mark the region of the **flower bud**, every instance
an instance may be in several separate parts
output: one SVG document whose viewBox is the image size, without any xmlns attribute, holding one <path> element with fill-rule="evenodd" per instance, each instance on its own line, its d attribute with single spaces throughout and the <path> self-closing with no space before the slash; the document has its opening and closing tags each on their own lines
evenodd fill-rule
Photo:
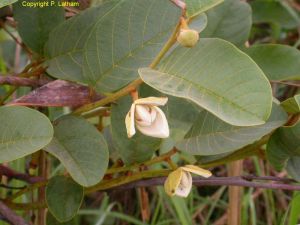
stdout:
<svg viewBox="0 0 300 225">
<path fill-rule="evenodd" d="M 210 177 L 212 175 L 210 171 L 203 169 L 193 165 L 187 165 L 183 167 L 180 167 L 174 171 L 170 173 L 166 180 L 164 184 L 165 191 L 169 196 L 173 196 L 176 195 L 182 197 L 187 197 L 191 190 L 192 186 L 192 178 L 191 173 L 202 176 L 206 178 Z"/>
<path fill-rule="evenodd" d="M 167 138 L 169 135 L 169 130 L 168 123 L 166 117 L 164 113 L 158 106 L 165 105 L 168 99 L 166 98 L 149 97 L 147 98 L 143 98 L 135 100 L 131 107 L 131 108 L 126 117 L 125 121 L 127 132 L 128 137 L 131 138 L 136 132 L 135 127 L 142 133 L 145 135 L 160 138 Z"/>
<path fill-rule="evenodd" d="M 182 46 L 187 47 L 192 47 L 196 45 L 199 39 L 199 33 L 195 30 L 189 29 L 183 29 L 183 27 L 180 31 L 178 37 L 177 35 L 177 40 Z"/>
</svg>

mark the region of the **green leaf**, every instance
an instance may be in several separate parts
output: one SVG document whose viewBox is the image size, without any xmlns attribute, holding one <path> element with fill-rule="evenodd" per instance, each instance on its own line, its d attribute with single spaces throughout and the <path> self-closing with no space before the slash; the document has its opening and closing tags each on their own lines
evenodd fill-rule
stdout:
<svg viewBox="0 0 300 225">
<path fill-rule="evenodd" d="M 299 18 L 293 14 L 285 7 L 283 2 L 277 1 L 261 0 L 259 1 L 252 1 L 250 4 L 252 9 L 253 15 L 253 23 L 272 23 L 277 24 L 285 28 L 293 28 L 297 27 L 299 22 Z"/>
<path fill-rule="evenodd" d="M 199 15 L 194 18 L 189 24 L 189 26 L 190 28 L 195 30 L 199 32 L 199 33 L 203 31 L 206 28 L 207 24 L 208 20 L 207 22 L 207 17 L 205 13 L 203 13 Z"/>
<path fill-rule="evenodd" d="M 4 106 L 0 108 L 0 128 L 1 132 L 0 137 L 0 163 L 9 162 L 33 153 L 41 149 L 48 144 L 51 140 L 53 136 L 53 128 L 51 123 L 47 117 L 43 114 L 35 110 L 26 107 L 16 106 Z"/>
<path fill-rule="evenodd" d="M 19 0 L 1 0 L 0 4 L 0 8 L 1 8 L 14 3 L 18 1 Z"/>
<path fill-rule="evenodd" d="M 54 137 L 50 144 L 44 149 L 59 159 L 66 168 L 74 180 L 83 186 L 91 186 L 99 182 L 103 177 L 108 165 L 108 148 L 103 136 L 93 125 L 84 120 L 84 119 L 72 116 L 64 116 L 55 121 L 54 131 Z"/>
<path fill-rule="evenodd" d="M 253 143 L 282 125 L 286 122 L 287 118 L 286 113 L 282 110 L 280 106 L 273 104 L 273 108 L 272 113 L 269 119 L 265 124 L 257 126 L 249 127 L 242 127 L 232 126 L 222 121 L 210 113 L 206 111 L 201 112 L 198 117 L 194 125 L 186 136 L 184 140 L 177 143 L 176 147 L 181 150 L 186 151 L 191 154 L 196 155 L 214 155 L 231 152 Z"/>
<path fill-rule="evenodd" d="M 289 175 L 295 179 L 295 180 L 300 181 L 300 155 L 298 156 L 294 156 L 290 158 L 287 162 L 286 168 L 288 172 Z"/>
<path fill-rule="evenodd" d="M 103 93 L 112 92 L 119 89 L 138 77 L 137 68 L 149 65 L 160 50 L 178 22 L 179 18 L 181 14 L 181 10 L 170 1 L 152 0 L 116 0 L 104 3 L 97 7 L 91 8 L 80 14 L 68 20 L 55 29 L 51 34 L 47 45 L 48 59 L 48 73 L 57 78 L 69 80 L 86 84 L 93 87 L 98 91 Z"/>
<path fill-rule="evenodd" d="M 192 18 L 210 9 L 223 2 L 225 0 L 185 0 L 186 6 L 186 14 L 188 18 Z"/>
<path fill-rule="evenodd" d="M 270 44 L 263 44 L 259 45 L 255 45 L 245 50 L 245 51 L 258 65 L 265 73 L 269 80 L 287 80 L 300 79 L 300 51 L 297 49 L 286 45 Z"/>
<path fill-rule="evenodd" d="M 281 103 L 282 106 L 287 112 L 292 113 L 299 113 L 300 111 L 300 94 L 294 96 L 293 97 L 286 100 Z"/>
<path fill-rule="evenodd" d="M 148 68 L 143 68 L 139 70 L 140 75 L 144 82 L 156 89 L 166 94 L 187 99 L 192 101 L 226 122 L 238 126 L 250 126 L 263 124 L 268 118 L 271 112 L 272 98 L 270 85 L 260 69 L 247 55 L 243 53 L 230 43 L 219 39 L 202 39 L 196 46 L 190 49 L 179 47 L 174 50 L 172 54 L 165 59 L 156 70 Z"/>
<path fill-rule="evenodd" d="M 233 43 L 238 46 L 244 45 L 248 38 L 250 31 L 252 23 L 251 14 L 251 10 L 250 6 L 246 3 L 242 1 L 238 0 L 225 0 L 223 3 L 207 12 L 208 20 L 208 25 L 204 31 L 201 34 L 202 37 L 216 37 L 224 39 Z"/>
<path fill-rule="evenodd" d="M 275 169 L 280 170 L 285 167 L 288 160 L 294 158 L 292 157 L 300 156 L 300 122 L 298 122 L 298 123 L 292 126 L 284 127 L 282 127 L 276 130 L 272 135 L 267 145 L 267 157 L 270 162 L 274 167 Z"/>
<path fill-rule="evenodd" d="M 161 139 L 146 136 L 142 134 L 137 130 L 137 132 L 132 138 L 128 138 L 125 125 L 125 119 L 126 115 L 130 109 L 132 102 L 130 97 L 123 97 L 117 101 L 115 105 L 113 105 L 111 112 L 111 121 L 113 142 L 115 145 L 116 150 L 117 150 L 125 164 L 129 164 L 146 161 L 152 157 L 155 150 L 159 148 L 161 141 Z"/>
<path fill-rule="evenodd" d="M 46 218 L 46 224 L 49 225 L 78 225 L 75 220 L 74 217 L 72 220 L 65 222 L 61 222 L 63 223 L 59 222 L 48 210 Z"/>
<path fill-rule="evenodd" d="M 54 217 L 60 222 L 65 222 L 71 220 L 77 213 L 81 205 L 84 195 L 84 191 L 83 187 L 76 183 L 69 177 L 60 176 L 56 176 L 51 178 L 46 187 L 46 202 L 49 210 Z"/>
<path fill-rule="evenodd" d="M 55 0 L 51 1 L 47 0 L 44 2 L 48 2 L 49 6 L 41 7 L 27 7 L 23 6 L 24 1 L 20 1 L 13 5 L 13 9 L 14 17 L 18 24 L 17 28 L 20 35 L 25 44 L 34 51 L 42 55 L 44 51 L 44 45 L 48 39 L 49 33 L 54 28 L 60 23 L 64 21 L 64 8 L 57 5 L 59 0 Z M 41 4 L 41 0 L 33 0 L 29 2 Z M 50 6 L 53 1 L 56 5 Z M 60 41 L 57 42 L 61 43 Z"/>
</svg>

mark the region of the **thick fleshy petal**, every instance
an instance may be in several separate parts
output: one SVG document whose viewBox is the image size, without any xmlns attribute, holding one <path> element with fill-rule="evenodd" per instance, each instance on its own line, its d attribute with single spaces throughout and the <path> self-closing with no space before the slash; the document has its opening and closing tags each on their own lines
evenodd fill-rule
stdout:
<svg viewBox="0 0 300 225">
<path fill-rule="evenodd" d="M 152 124 L 149 126 L 142 126 L 138 121 L 134 121 L 136 122 L 136 126 L 139 131 L 145 135 L 160 138 L 165 138 L 169 137 L 169 129 L 168 122 L 164 113 L 161 109 L 155 106 L 152 106 L 152 110 L 155 110 L 157 113 L 156 117 Z"/>
<path fill-rule="evenodd" d="M 135 104 L 147 105 L 156 106 L 162 106 L 166 104 L 168 100 L 168 98 L 166 97 L 148 97 L 146 98 L 142 98 L 135 100 Z"/>
<path fill-rule="evenodd" d="M 135 104 L 132 104 L 130 110 L 127 114 L 125 119 L 125 123 L 128 137 L 130 138 L 136 133 L 135 126 Z"/>
<path fill-rule="evenodd" d="M 193 173 L 201 176 L 207 178 L 213 175 L 212 174 L 210 171 L 206 170 L 194 165 L 186 165 L 183 167 L 181 167 L 184 171 Z"/>
<path fill-rule="evenodd" d="M 166 193 L 170 196 L 171 196 L 175 195 L 176 189 L 177 189 L 179 185 L 183 174 L 183 171 L 180 167 L 169 174 L 164 184 L 164 188 Z"/>
<path fill-rule="evenodd" d="M 175 195 L 182 197 L 187 197 L 189 194 L 192 188 L 192 177 L 190 173 L 185 171 L 183 171 L 181 179 L 179 184 L 175 191 Z"/>
</svg>

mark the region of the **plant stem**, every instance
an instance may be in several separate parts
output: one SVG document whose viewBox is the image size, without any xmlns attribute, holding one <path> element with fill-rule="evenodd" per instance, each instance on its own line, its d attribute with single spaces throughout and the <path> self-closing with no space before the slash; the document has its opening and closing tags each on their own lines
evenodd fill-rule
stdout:
<svg viewBox="0 0 300 225">
<path fill-rule="evenodd" d="M 156 157 L 150 160 L 146 161 L 142 163 L 132 165 L 123 167 L 119 167 L 111 168 L 106 171 L 106 174 L 110 174 L 122 172 L 133 170 L 138 168 L 142 166 L 149 166 L 160 162 L 165 161 L 171 157 L 178 152 L 176 148 L 173 148 L 173 149 L 166 153 Z"/>
<path fill-rule="evenodd" d="M 157 177 L 161 177 L 166 176 L 172 171 L 170 170 L 152 170 L 148 171 L 144 171 L 132 174 L 132 175 L 125 176 L 121 176 L 111 180 L 103 181 L 96 185 L 88 188 L 85 191 L 86 195 L 87 194 L 97 191 L 104 190 L 112 188 L 129 183 L 135 181 L 148 178 Z"/>
</svg>

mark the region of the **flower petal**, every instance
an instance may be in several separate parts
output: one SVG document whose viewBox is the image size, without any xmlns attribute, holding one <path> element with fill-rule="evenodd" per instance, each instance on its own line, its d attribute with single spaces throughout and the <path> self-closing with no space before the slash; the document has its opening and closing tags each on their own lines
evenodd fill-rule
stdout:
<svg viewBox="0 0 300 225">
<path fill-rule="evenodd" d="M 143 105 L 136 105 L 135 110 L 135 117 L 136 123 L 138 123 L 143 126 L 150 126 L 152 122 L 152 120 L 151 111 L 155 111 L 151 109 L 151 106 Z"/>
<path fill-rule="evenodd" d="M 125 119 L 125 123 L 128 137 L 130 138 L 136 133 L 135 126 L 135 119 L 134 121 L 135 115 L 135 104 L 132 104 L 130 110 L 127 114 Z"/>
<path fill-rule="evenodd" d="M 213 175 L 212 174 L 210 171 L 206 170 L 194 165 L 185 165 L 184 167 L 180 167 L 185 171 L 190 172 L 201 176 L 207 178 Z"/>
<path fill-rule="evenodd" d="M 166 193 L 170 196 L 176 195 L 175 194 L 175 192 L 179 185 L 183 174 L 183 171 L 180 167 L 169 174 L 164 184 L 164 188 Z"/>
<path fill-rule="evenodd" d="M 145 98 L 142 98 L 138 99 L 133 103 L 138 104 L 140 105 L 141 104 L 155 106 L 162 106 L 166 104 L 168 100 L 168 98 L 166 97 L 149 97 Z"/>
<path fill-rule="evenodd" d="M 183 171 L 181 179 L 179 184 L 175 191 L 175 195 L 182 197 L 187 197 L 190 192 L 192 188 L 192 177 L 190 173 L 185 171 Z"/>
<path fill-rule="evenodd" d="M 161 109 L 155 106 L 150 107 L 157 112 L 156 118 L 150 126 L 142 126 L 137 123 L 136 124 L 137 129 L 142 133 L 145 135 L 160 138 L 165 138 L 169 137 L 169 129 L 168 122 L 164 113 Z"/>
</svg>

